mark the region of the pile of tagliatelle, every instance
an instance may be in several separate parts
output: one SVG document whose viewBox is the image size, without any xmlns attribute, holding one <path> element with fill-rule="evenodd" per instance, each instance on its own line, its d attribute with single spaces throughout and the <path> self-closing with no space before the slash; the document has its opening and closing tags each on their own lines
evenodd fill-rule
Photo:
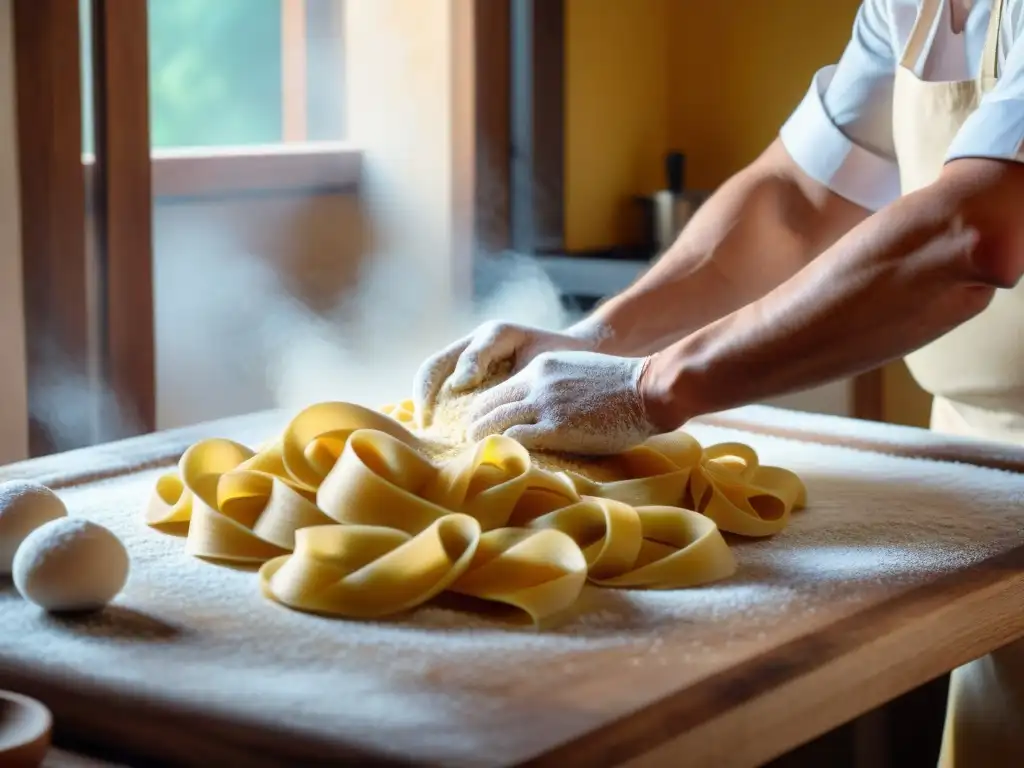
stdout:
<svg viewBox="0 0 1024 768">
<path fill-rule="evenodd" d="M 375 410 L 348 403 L 327 401 L 300 411 L 279 437 L 257 451 L 227 439 L 207 439 L 194 444 L 181 457 L 176 471 L 158 478 L 145 518 L 152 527 L 178 533 L 187 527 L 186 552 L 211 561 L 257 565 L 263 595 L 293 609 L 348 618 L 378 618 L 404 612 L 447 592 L 519 608 L 538 626 L 551 622 L 573 606 L 587 581 L 602 587 L 676 589 L 704 584 L 731 576 L 738 566 L 721 532 L 757 538 L 775 534 L 787 525 L 791 512 L 805 504 L 805 487 L 789 470 L 759 465 L 756 453 L 744 443 L 704 446 L 682 431 L 655 437 L 617 456 L 588 459 L 531 454 L 511 438 L 497 436 L 455 447 L 432 442 L 427 432 L 416 432 L 412 402 Z"/>
</svg>

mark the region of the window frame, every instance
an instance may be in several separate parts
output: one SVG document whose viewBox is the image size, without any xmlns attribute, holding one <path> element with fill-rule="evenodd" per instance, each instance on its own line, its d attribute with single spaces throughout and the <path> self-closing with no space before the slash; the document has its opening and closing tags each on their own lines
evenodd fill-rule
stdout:
<svg viewBox="0 0 1024 768">
<path fill-rule="evenodd" d="M 78 0 L 54 0 L 42 4 L 36 0 L 13 0 L 10 12 L 13 29 L 16 124 L 18 142 L 19 198 L 21 237 L 29 455 L 35 456 L 87 444 L 54 434 L 39 413 L 48 407 L 46 392 L 56 376 L 90 382 L 89 293 L 86 240 L 84 172 L 75 160 L 80 150 L 82 130 Z M 93 390 L 78 393 L 83 399 L 96 397 Z"/>
<path fill-rule="evenodd" d="M 410 205 L 425 204 L 439 234 L 454 246 L 443 271 L 451 272 L 454 292 L 471 293 L 475 202 L 490 200 L 473 171 L 489 166 L 476 147 L 489 142 L 481 111 L 502 110 L 500 97 L 477 103 L 491 84 L 475 74 L 487 67 L 488 47 L 474 21 L 481 7 L 473 0 L 454 0 L 426 16 L 450 25 L 444 55 L 452 85 L 427 118 L 432 129 L 425 134 L 417 123 L 391 127 L 376 116 L 358 128 L 369 137 L 366 147 L 344 142 L 290 142 L 271 145 L 151 149 L 148 136 L 148 64 L 137 52 L 149 55 L 145 1 L 91 0 L 104 20 L 101 45 L 94 45 L 91 63 L 104 83 L 121 83 L 115 95 L 92 94 L 104 111 L 105 138 L 92 156 L 82 156 L 82 66 L 78 0 L 12 0 L 12 16 L 28 11 L 42 24 L 30 34 L 16 34 L 15 54 L 31 65 L 18 67 L 17 118 L 20 132 L 21 196 L 28 203 L 22 207 L 22 231 L 36 234 L 25 239 L 22 254 L 25 298 L 47 297 L 25 329 L 27 344 L 45 336 L 57 315 L 63 332 L 85 359 L 76 374 L 90 377 L 94 434 L 75 445 L 61 439 L 34 440 L 29 454 L 36 456 L 153 430 L 145 415 L 155 397 L 155 350 L 152 279 L 154 206 L 180 199 L 236 198 L 250 193 L 298 196 L 361 192 L 363 165 L 399 162 L 398 152 L 420 151 L 420 171 L 398 194 Z M 405 91 L 422 85 L 419 70 L 403 70 L 385 94 L 365 86 L 345 94 L 345 106 L 360 115 L 408 100 Z M 117 396 L 143 417 L 126 430 L 101 409 L 101 394 L 112 382 L 123 388 Z M 399 230 L 377 193 L 359 202 L 368 222 L 381 233 Z M 351 67 L 346 49 L 346 69 L 363 77 L 388 61 L 387 53 L 363 44 Z M 387 15 L 372 8 L 344 26 L 345 39 L 366 37 Z M 116 25 L 118 38 L 130 38 L 131 74 L 114 66 L 123 52 L 103 49 Z M 26 356 L 29 399 L 34 399 L 48 371 L 44 361 Z M 59 113 L 25 110 L 26 98 L 60 105 Z M 507 163 L 507 144 L 496 142 L 497 161 Z M 40 93 L 39 72 L 47 72 L 53 82 Z M 38 190 L 69 196 L 57 205 Z M 385 140 L 373 133 L 380 126 L 392 131 Z M 60 245 L 47 239 L 54 230 L 63 233 Z M 492 56 L 494 66 L 507 68 L 507 60 Z M 134 126 L 134 137 L 119 132 Z M 34 183 L 36 195 L 23 193 Z M 490 31 L 502 35 L 500 22 Z M 488 124 L 501 127 L 493 114 Z M 120 279 L 106 281 L 114 270 Z M 447 157 L 440 166 L 432 158 Z"/>
<path fill-rule="evenodd" d="M 347 141 L 323 136 L 344 136 L 345 64 L 343 45 L 311 46 L 313 37 L 343 39 L 346 0 L 281 0 L 282 108 L 283 137 L 281 142 L 257 145 L 213 145 L 197 147 L 160 147 L 149 150 L 152 164 L 152 192 L 155 200 L 272 192 L 311 193 L 353 191 L 358 187 L 362 169 L 362 153 Z M 88 184 L 94 176 L 95 155 L 82 153 Z M 312 96 L 330 90 L 332 99 L 319 99 Z"/>
<path fill-rule="evenodd" d="M 289 141 L 267 146 L 222 146 L 151 149 L 149 125 L 147 3 L 142 0 L 92 0 L 87 6 L 92 24 L 91 61 L 82 63 L 79 0 L 13 0 L 16 117 L 19 140 L 19 187 L 29 429 L 28 452 L 32 457 L 155 430 L 156 404 L 153 275 L 153 206 L 163 200 L 270 193 L 309 194 L 356 190 L 361 172 L 362 153 L 344 142 L 305 141 L 316 120 L 306 119 L 308 78 L 296 89 L 296 78 L 304 73 L 302 62 L 290 65 L 288 77 L 281 77 L 286 109 L 292 113 Z M 282 30 L 292 62 L 309 55 L 303 36 L 311 26 L 322 30 L 325 10 L 344 10 L 343 0 L 282 0 Z M 40 413 L 51 406 L 54 381 L 75 380 L 87 416 L 73 434 L 55 434 Z M 88 94 L 94 106 L 95 152 L 82 154 L 82 103 Z M 82 66 L 93 70 L 91 94 L 83 93 Z M 114 398 L 128 418 L 109 410 Z M 330 23 L 344 22 L 335 14 Z"/>
<path fill-rule="evenodd" d="M 174 198 L 222 197 L 266 192 L 315 194 L 320 193 L 355 192 L 358 188 L 362 170 L 362 151 L 346 142 L 303 142 L 271 145 L 244 145 L 154 149 L 149 152 L 152 174 L 152 194 L 154 202 Z M 82 154 L 82 160 L 87 188 L 93 186 L 96 172 L 96 157 L 92 154 Z"/>
</svg>

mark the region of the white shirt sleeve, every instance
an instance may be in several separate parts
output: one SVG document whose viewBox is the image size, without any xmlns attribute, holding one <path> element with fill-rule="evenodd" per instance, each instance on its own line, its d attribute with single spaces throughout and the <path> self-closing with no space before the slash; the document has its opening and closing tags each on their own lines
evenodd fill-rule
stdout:
<svg viewBox="0 0 1024 768">
<path fill-rule="evenodd" d="M 857 14 L 851 38 L 839 62 L 817 72 L 805 97 L 780 130 L 780 140 L 803 171 L 839 195 L 869 210 L 877 210 L 900 196 L 900 184 L 892 137 L 892 94 L 898 58 L 886 0 L 864 0 Z M 1020 67 L 1018 93 L 1024 99 L 1024 67 Z"/>
<path fill-rule="evenodd" d="M 963 124 L 947 152 L 946 161 L 968 157 L 1000 159 L 1024 162 L 1024 36 L 1019 36 L 1012 45 L 999 71 L 997 85 L 982 98 L 978 107 Z"/>
</svg>

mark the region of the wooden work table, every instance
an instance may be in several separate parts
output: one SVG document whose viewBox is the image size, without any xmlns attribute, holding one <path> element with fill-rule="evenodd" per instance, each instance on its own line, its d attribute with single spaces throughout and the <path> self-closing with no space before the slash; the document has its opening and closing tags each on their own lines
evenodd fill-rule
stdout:
<svg viewBox="0 0 1024 768">
<path fill-rule="evenodd" d="M 286 420 L 281 413 L 260 414 L 22 463 L 0 470 L 0 479 L 30 476 L 59 489 L 71 510 L 110 527 L 126 542 L 134 564 L 123 596 L 101 616 L 75 621 L 49 618 L 0 585 L 0 685 L 42 699 L 55 713 L 58 731 L 97 750 L 174 763 L 262 766 L 351 761 L 360 764 L 507 765 L 757 766 L 965 662 L 1024 635 L 1024 549 L 1021 545 L 1024 451 L 938 439 L 921 431 L 753 406 L 687 426 L 703 444 L 736 440 L 753 446 L 763 461 L 797 471 L 808 486 L 809 504 L 783 533 L 769 540 L 734 542 L 740 571 L 728 581 L 696 589 L 663 592 L 587 591 L 575 619 L 544 634 L 507 627 L 492 619 L 432 606 L 400 621 L 366 624 L 311 617 L 265 601 L 252 574 L 203 563 L 185 555 L 182 541 L 147 529 L 140 514 L 155 478 L 194 440 L 215 435 L 253 444 L 277 432 Z"/>
</svg>

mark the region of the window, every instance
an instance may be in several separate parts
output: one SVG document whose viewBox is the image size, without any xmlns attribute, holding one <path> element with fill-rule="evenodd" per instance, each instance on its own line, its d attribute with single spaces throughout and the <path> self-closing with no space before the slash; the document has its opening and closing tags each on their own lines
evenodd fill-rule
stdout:
<svg viewBox="0 0 1024 768">
<path fill-rule="evenodd" d="M 344 138 L 343 113 L 342 0 L 148 0 L 149 83 L 151 144 L 155 149 L 266 145 L 284 142 L 337 141 Z M 92 90 L 91 85 L 92 30 L 88 0 L 79 0 L 82 20 L 83 86 L 83 152 L 93 152 Z"/>
</svg>

